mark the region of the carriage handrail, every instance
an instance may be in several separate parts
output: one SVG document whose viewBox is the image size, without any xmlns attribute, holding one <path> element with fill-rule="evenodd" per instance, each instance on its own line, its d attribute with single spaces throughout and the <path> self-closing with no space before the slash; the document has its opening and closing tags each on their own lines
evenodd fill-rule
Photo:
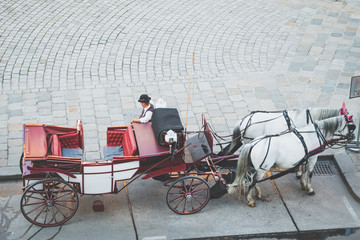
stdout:
<svg viewBox="0 0 360 240">
<path fill-rule="evenodd" d="M 32 167 L 28 167 L 28 170 L 31 170 L 29 171 L 39 173 L 52 172 L 64 174 L 72 178 L 78 178 L 73 174 L 64 170 L 59 169 L 55 168 L 40 168 L 42 169 Z"/>
</svg>

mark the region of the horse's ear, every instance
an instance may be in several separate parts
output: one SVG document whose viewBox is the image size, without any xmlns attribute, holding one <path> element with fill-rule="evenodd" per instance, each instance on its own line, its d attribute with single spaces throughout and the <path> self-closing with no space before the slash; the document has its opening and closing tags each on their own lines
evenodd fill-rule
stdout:
<svg viewBox="0 0 360 240">
<path fill-rule="evenodd" d="M 347 107 L 346 109 L 345 102 L 343 102 L 341 110 L 341 114 L 344 115 L 348 114 Z"/>
</svg>

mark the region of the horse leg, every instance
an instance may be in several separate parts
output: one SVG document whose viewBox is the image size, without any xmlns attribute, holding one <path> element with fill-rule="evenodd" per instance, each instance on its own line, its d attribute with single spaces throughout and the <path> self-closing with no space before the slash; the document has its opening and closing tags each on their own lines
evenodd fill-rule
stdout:
<svg viewBox="0 0 360 240">
<path fill-rule="evenodd" d="M 257 182 L 261 180 L 267 172 L 267 170 L 259 169 L 256 174 L 253 181 L 255 181 L 255 185 L 250 186 L 249 191 L 247 196 L 248 204 L 249 206 L 254 207 L 256 206 L 254 198 L 255 192 L 256 190 L 257 196 L 260 200 L 262 198 L 262 194 L 261 189 L 258 183 Z"/>
<path fill-rule="evenodd" d="M 254 192 L 255 188 L 252 186 L 250 186 L 249 189 L 247 196 L 248 205 L 252 207 L 255 207 L 256 205 L 255 201 L 253 197 L 254 196 Z"/>
<path fill-rule="evenodd" d="M 301 179 L 303 172 L 302 173 L 303 166 L 301 166 L 297 169 L 296 173 L 296 177 L 297 179 Z"/>
<path fill-rule="evenodd" d="M 308 161 L 307 171 L 306 171 L 308 176 L 307 179 L 307 191 L 308 195 L 314 195 L 315 193 L 311 185 L 311 180 L 313 172 L 317 159 L 314 155 L 313 157 L 310 157 Z"/>
<path fill-rule="evenodd" d="M 306 163 L 305 165 L 304 163 L 301 168 L 302 170 L 302 172 L 300 180 L 300 184 L 302 189 L 307 191 L 308 190 L 307 187 L 308 172 L 306 171 L 307 167 Z"/>
<path fill-rule="evenodd" d="M 258 183 L 257 185 L 256 183 L 255 187 L 257 194 L 257 198 L 261 199 L 262 198 L 262 194 L 261 189 Z"/>
</svg>

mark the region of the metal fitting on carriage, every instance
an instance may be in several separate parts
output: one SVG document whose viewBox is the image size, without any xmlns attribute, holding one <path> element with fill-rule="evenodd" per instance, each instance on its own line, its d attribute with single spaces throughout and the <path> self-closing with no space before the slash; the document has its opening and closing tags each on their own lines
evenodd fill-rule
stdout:
<svg viewBox="0 0 360 240">
<path fill-rule="evenodd" d="M 171 144 L 172 143 L 178 142 L 177 141 L 177 135 L 174 131 L 170 130 L 168 130 L 165 135 L 165 140 L 166 142 Z"/>
</svg>

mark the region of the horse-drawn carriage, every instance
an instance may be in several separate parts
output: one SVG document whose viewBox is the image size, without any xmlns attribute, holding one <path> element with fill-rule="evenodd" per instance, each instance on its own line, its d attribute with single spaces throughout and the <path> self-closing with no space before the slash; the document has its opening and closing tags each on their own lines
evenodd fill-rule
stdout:
<svg viewBox="0 0 360 240">
<path fill-rule="evenodd" d="M 245 136 L 250 133 L 251 120 L 255 119 L 253 115 L 245 117 L 240 123 L 239 128 L 246 118 L 250 119 L 242 130 L 235 129 L 232 141 L 216 155 L 213 151 L 214 140 L 217 136 L 203 117 L 203 125 L 200 131 L 191 133 L 184 131 L 177 109 L 159 109 L 154 110 L 152 121 L 146 124 L 134 123 L 128 126 L 107 127 L 107 143 L 104 149 L 104 160 L 92 161 L 86 161 L 84 153 L 84 135 L 81 121 L 77 121 L 75 128 L 63 127 L 38 124 L 24 124 L 24 145 L 23 154 L 20 160 L 20 164 L 23 175 L 23 187 L 24 191 L 21 201 L 21 210 L 26 219 L 39 226 L 55 226 L 63 224 L 75 214 L 79 203 L 78 194 L 85 195 L 94 195 L 120 192 L 138 178 L 146 179 L 151 178 L 163 181 L 165 185 L 169 187 L 166 197 L 167 204 L 171 210 L 179 214 L 190 214 L 198 212 L 206 206 L 211 196 L 211 190 L 208 182 L 213 179 L 222 193 L 226 192 L 226 183 L 230 184 L 234 179 L 226 181 L 218 169 L 218 165 L 235 167 L 224 160 L 234 159 L 240 156 L 232 154 L 239 145 L 239 137 L 243 143 Z M 315 124 L 307 127 L 303 132 L 295 130 L 289 124 L 288 116 L 281 111 L 282 120 L 289 129 L 281 134 L 263 136 L 245 145 L 246 150 L 246 158 L 240 158 L 241 168 L 244 172 L 240 173 L 238 168 L 236 182 L 230 186 L 241 185 L 243 181 L 247 180 L 250 188 L 255 186 L 274 163 L 263 166 L 268 157 L 275 156 L 277 152 L 270 148 L 271 139 L 281 145 L 282 141 L 300 143 L 300 148 L 304 147 L 305 157 L 293 163 L 288 163 L 290 169 L 294 170 L 301 160 L 313 156 L 307 155 L 306 146 L 325 145 L 327 137 L 331 137 L 339 130 L 343 131 L 347 125 L 346 140 L 355 127 L 349 127 L 350 120 L 345 120 L 341 111 L 339 119 L 332 119 L 320 124 L 327 125 L 322 130 Z M 251 180 L 243 174 L 248 170 L 248 163 L 259 170 L 260 174 L 253 173 Z M 252 154 L 262 154 L 264 153 L 260 166 L 255 166 L 253 161 L 249 160 Z M 266 151 L 255 149 L 255 146 L 260 146 L 263 141 Z M 270 121 L 281 118 L 277 117 L 266 120 Z M 326 134 L 330 132 L 329 136 L 323 136 L 322 131 Z M 303 138 L 300 134 L 308 134 Z M 291 119 L 292 125 L 295 120 Z M 266 121 L 257 122 L 262 124 Z M 256 130 L 261 126 L 257 125 Z"/>
<path fill-rule="evenodd" d="M 79 203 L 78 195 L 94 195 L 120 192 L 140 176 L 144 179 L 152 178 L 162 180 L 169 189 L 166 196 L 167 205 L 175 212 L 181 214 L 191 214 L 199 211 L 206 206 L 210 197 L 210 188 L 207 182 L 210 178 L 216 181 L 224 181 L 224 180 L 213 162 L 236 157 L 238 155 L 231 155 L 213 159 L 213 137 L 205 118 L 203 118 L 203 129 L 193 134 L 186 141 L 185 133 L 176 109 L 163 109 L 155 109 L 151 122 L 145 124 L 137 123 L 128 126 L 108 127 L 107 132 L 107 144 L 104 148 L 104 160 L 92 161 L 86 161 L 84 153 L 84 135 L 81 121 L 77 121 L 75 128 L 63 127 L 39 124 L 24 124 L 24 148 L 20 162 L 23 178 L 23 187 L 24 191 L 21 201 L 21 210 L 26 219 L 39 226 L 55 226 L 65 223 L 75 214 Z"/>
</svg>

